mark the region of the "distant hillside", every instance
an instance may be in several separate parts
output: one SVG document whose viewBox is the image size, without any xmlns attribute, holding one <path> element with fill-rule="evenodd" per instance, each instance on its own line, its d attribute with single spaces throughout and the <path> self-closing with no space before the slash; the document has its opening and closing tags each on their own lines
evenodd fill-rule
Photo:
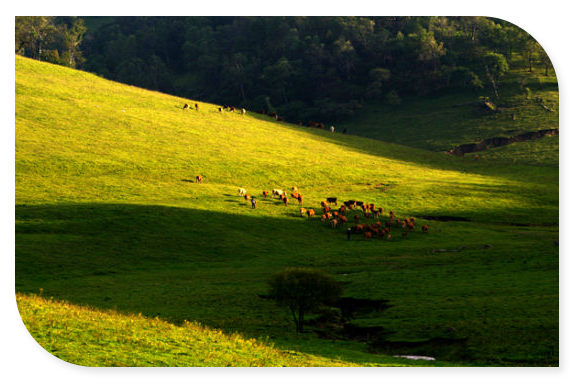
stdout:
<svg viewBox="0 0 574 382">
<path fill-rule="evenodd" d="M 501 85 L 500 99 L 490 99 L 497 107 L 497 111 L 489 111 L 480 105 L 478 92 L 453 92 L 447 95 L 428 97 L 407 98 L 400 105 L 373 105 L 367 106 L 353 118 L 339 124 L 339 130 L 346 127 L 349 133 L 435 151 L 446 151 L 458 145 L 477 142 L 487 138 L 498 137 L 510 137 L 521 133 L 546 129 L 558 128 L 559 114 L 557 77 L 521 71 L 510 73 Z M 543 105 L 554 111 L 546 111 L 542 105 Z"/>
</svg>

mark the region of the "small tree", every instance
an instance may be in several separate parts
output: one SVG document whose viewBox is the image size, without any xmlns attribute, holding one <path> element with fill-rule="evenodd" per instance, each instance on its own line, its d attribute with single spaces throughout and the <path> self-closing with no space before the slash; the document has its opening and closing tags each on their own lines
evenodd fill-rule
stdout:
<svg viewBox="0 0 574 382">
<path fill-rule="evenodd" d="M 486 54 L 483 58 L 483 62 L 485 67 L 486 76 L 491 83 L 495 95 L 498 99 L 498 84 L 500 79 L 509 69 L 509 67 L 506 58 L 501 54 L 491 52 Z"/>
<path fill-rule="evenodd" d="M 272 276 L 269 281 L 269 294 L 279 305 L 288 307 L 292 315 L 298 333 L 302 332 L 303 327 L 304 314 L 315 311 L 322 306 L 333 302 L 340 297 L 343 291 L 341 284 L 325 273 L 318 270 L 307 268 L 288 268 Z"/>
</svg>

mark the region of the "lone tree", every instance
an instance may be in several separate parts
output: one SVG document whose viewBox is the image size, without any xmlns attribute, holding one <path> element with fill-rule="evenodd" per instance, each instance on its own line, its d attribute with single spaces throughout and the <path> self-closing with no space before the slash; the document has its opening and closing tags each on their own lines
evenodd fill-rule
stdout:
<svg viewBox="0 0 574 382">
<path fill-rule="evenodd" d="M 269 295 L 273 299 L 281 306 L 287 306 L 291 312 L 298 333 L 303 332 L 303 322 L 305 314 L 316 310 L 322 306 L 336 301 L 342 295 L 343 289 L 340 283 L 327 274 L 318 270 L 307 268 L 288 268 L 272 276 L 269 281 Z"/>
</svg>

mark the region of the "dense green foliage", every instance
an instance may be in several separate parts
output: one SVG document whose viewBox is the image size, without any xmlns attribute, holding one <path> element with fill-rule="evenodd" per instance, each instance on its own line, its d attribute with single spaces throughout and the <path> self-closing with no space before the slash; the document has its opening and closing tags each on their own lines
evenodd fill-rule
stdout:
<svg viewBox="0 0 574 382">
<path fill-rule="evenodd" d="M 349 322 L 362 328 L 385 327 L 387 341 L 422 341 L 436 338 L 467 339 L 464 349 L 444 344 L 416 350 L 418 354 L 437 356 L 438 362 L 478 365 L 558 365 L 558 245 L 558 137 L 511 145 L 492 152 L 492 157 L 478 161 L 355 136 L 338 134 L 276 122 L 260 114 L 218 113 L 216 105 L 199 102 L 199 111 L 182 109 L 182 105 L 193 101 L 114 83 L 84 72 L 16 57 L 16 291 L 38 293 L 76 305 L 159 318 L 173 326 L 147 331 L 145 322 L 132 327 L 119 317 L 100 322 L 89 317 L 63 320 L 61 311 L 41 300 L 20 305 L 32 335 L 49 350 L 80 365 L 113 364 L 104 354 L 117 349 L 119 364 L 196 364 L 186 352 L 184 321 L 195 322 L 246 338 L 261 338 L 276 349 L 316 355 L 340 365 L 340 361 L 388 366 L 392 355 L 405 353 L 402 349 L 369 348 L 364 338 L 337 337 L 323 340 L 312 330 L 296 335 L 287 310 L 264 298 L 269 276 L 288 267 L 311 267 L 323 270 L 345 284 L 345 298 L 389 300 L 389 310 L 358 315 Z M 256 210 L 236 195 L 239 186 L 256 196 L 275 187 L 287 189 L 295 184 L 305 196 L 305 207 L 319 208 L 319 202 L 330 196 L 368 201 L 402 216 L 418 216 L 417 225 L 430 224 L 429 234 L 418 231 L 388 240 L 367 240 L 356 234 L 348 242 L 343 230 L 332 228 L 318 218 L 301 218 L 298 206 L 260 197 Z M 415 103 L 406 100 L 400 105 L 403 116 L 417 115 L 417 109 L 432 110 L 433 100 L 423 98 Z M 558 115 L 528 104 L 516 111 L 535 118 Z M 470 116 L 476 129 L 497 127 L 489 117 Z M 246 364 L 247 360 L 213 344 L 214 356 L 224 350 L 233 364 Z M 447 216 L 465 218 L 470 221 L 426 221 L 423 217 Z M 445 125 L 440 131 L 444 141 L 459 134 Z M 191 181 L 200 173 L 206 178 L 202 185 Z M 440 108 L 432 116 L 442 119 Z M 77 351 L 87 343 L 90 351 Z M 512 120 L 499 119 L 501 126 Z"/>
<path fill-rule="evenodd" d="M 86 31 L 83 19 L 76 17 L 29 16 L 19 16 L 15 18 L 15 47 L 16 53 L 33 58 L 49 62 L 72 67 L 80 66 L 83 62 L 83 58 L 80 46 L 83 36 Z"/>
<path fill-rule="evenodd" d="M 457 89 L 474 90 L 476 96 L 496 96 L 499 80 L 509 66 L 513 69 L 527 68 L 531 71 L 542 65 L 547 75 L 551 65 L 541 46 L 523 30 L 506 21 L 484 17 L 86 17 L 87 32 L 80 49 L 87 60 L 81 68 L 116 81 L 196 99 L 245 107 L 250 110 L 262 110 L 277 112 L 291 122 L 317 120 L 329 123 L 354 115 L 367 102 L 398 104 L 404 97 L 443 93 Z M 26 50 L 17 52 L 37 57 L 34 51 Z"/>
<path fill-rule="evenodd" d="M 273 275 L 269 281 L 269 297 L 275 300 L 279 305 L 288 307 L 293 317 L 297 332 L 303 332 L 303 327 L 305 314 L 315 311 L 325 304 L 332 304 L 342 295 L 343 289 L 340 283 L 339 283 L 327 274 L 319 270 L 307 268 L 288 268 L 283 271 Z"/>
</svg>

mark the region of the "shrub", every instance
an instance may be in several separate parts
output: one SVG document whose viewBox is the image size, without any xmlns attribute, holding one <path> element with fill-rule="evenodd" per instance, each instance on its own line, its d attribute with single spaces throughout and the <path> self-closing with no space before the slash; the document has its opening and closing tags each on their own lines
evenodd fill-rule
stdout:
<svg viewBox="0 0 574 382">
<path fill-rule="evenodd" d="M 322 306 L 333 302 L 340 297 L 343 291 L 341 284 L 322 271 L 308 268 L 288 268 L 272 276 L 269 281 L 269 295 L 273 299 L 281 306 L 285 306 L 289 308 L 298 333 L 302 332 L 303 328 L 303 322 L 305 314 L 315 311 Z"/>
</svg>

